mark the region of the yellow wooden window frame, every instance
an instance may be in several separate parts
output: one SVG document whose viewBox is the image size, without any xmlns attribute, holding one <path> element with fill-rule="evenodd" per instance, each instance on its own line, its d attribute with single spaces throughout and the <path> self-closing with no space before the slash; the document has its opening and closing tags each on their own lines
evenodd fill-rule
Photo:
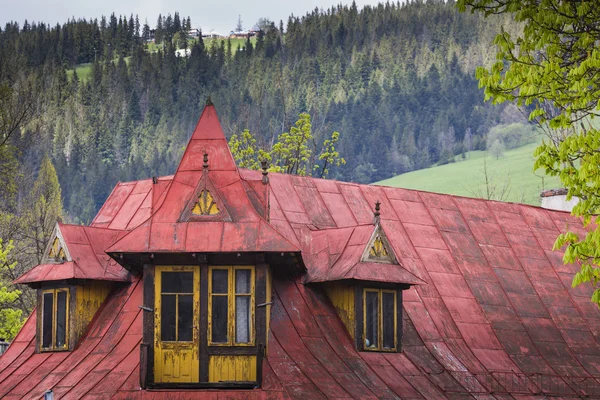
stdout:
<svg viewBox="0 0 600 400">
<path fill-rule="evenodd" d="M 209 266 L 208 287 L 208 344 L 211 346 L 254 346 L 255 342 L 255 266 Z M 251 270 L 250 285 L 250 294 L 242 294 L 242 296 L 250 296 L 250 342 L 242 343 L 235 342 L 236 324 L 236 297 L 241 295 L 235 294 L 235 273 L 239 270 Z M 228 317 L 227 332 L 228 342 L 212 342 L 212 302 L 213 296 L 228 296 Z M 228 294 L 213 294 L 212 287 L 212 274 L 214 270 L 228 270 Z"/>
<path fill-rule="evenodd" d="M 162 342 L 180 342 L 178 339 L 179 332 L 178 327 L 179 318 L 178 317 L 179 306 L 178 295 L 193 295 L 193 310 L 199 310 L 200 285 L 199 280 L 199 273 L 197 267 L 191 266 L 156 266 L 155 273 L 155 337 Z M 175 329 L 176 341 L 163 341 L 161 335 L 161 314 L 162 296 L 163 294 L 172 295 L 176 295 L 176 319 L 175 317 L 176 325 Z M 162 272 L 193 272 L 193 293 L 178 293 L 162 292 Z M 199 327 L 199 312 L 193 312 L 193 327 Z M 198 341 L 198 337 L 196 337 L 197 328 L 193 330 L 192 341 L 184 341 L 185 343 L 196 342 Z"/>
<path fill-rule="evenodd" d="M 397 351 L 398 342 L 397 335 L 397 291 L 384 289 L 375 289 L 365 288 L 363 291 L 363 349 L 367 351 L 378 351 L 393 352 Z M 367 319 L 367 292 L 377 293 L 378 297 L 378 313 L 377 317 L 378 323 L 378 342 L 377 347 L 367 347 L 366 343 Z M 394 309 L 393 316 L 394 338 L 394 348 L 387 348 L 383 347 L 383 293 L 389 293 L 394 295 Z"/>
<path fill-rule="evenodd" d="M 69 347 L 70 325 L 69 311 L 70 307 L 70 290 L 67 288 L 62 288 L 58 289 L 52 289 L 42 290 L 40 309 L 41 309 L 41 318 L 39 342 L 40 351 L 54 351 L 67 350 Z M 58 305 L 57 298 L 60 292 L 66 292 L 65 313 L 65 344 L 61 347 L 56 346 L 56 331 L 57 309 Z M 50 347 L 43 347 L 44 313 L 44 295 L 50 293 L 53 295 L 52 324 L 52 338 Z"/>
</svg>

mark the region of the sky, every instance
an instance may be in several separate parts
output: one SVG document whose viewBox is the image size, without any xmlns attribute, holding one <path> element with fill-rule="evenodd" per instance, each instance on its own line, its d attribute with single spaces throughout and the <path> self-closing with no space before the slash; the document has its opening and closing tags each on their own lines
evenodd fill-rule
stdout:
<svg viewBox="0 0 600 400">
<path fill-rule="evenodd" d="M 164 15 L 178 11 L 181 16 L 191 16 L 192 28 L 201 28 L 204 32 L 213 30 L 225 34 L 235 29 L 239 14 L 241 16 L 244 29 L 251 29 L 259 18 L 265 17 L 278 23 L 281 18 L 285 25 L 289 14 L 301 16 L 316 7 L 327 8 L 340 3 L 349 5 L 352 0 L 257 0 L 253 1 L 243 0 L 96 0 L 0 0 L 0 26 L 4 27 L 7 21 L 17 21 L 22 26 L 23 21 L 43 21 L 54 25 L 58 22 L 62 23 L 71 17 L 80 18 L 99 18 L 103 15 L 109 16 L 113 11 L 117 15 L 139 14 L 141 24 L 147 18 L 149 25 L 154 29 L 159 12 Z M 368 4 L 376 4 L 379 0 L 356 0 L 358 7 Z"/>
</svg>

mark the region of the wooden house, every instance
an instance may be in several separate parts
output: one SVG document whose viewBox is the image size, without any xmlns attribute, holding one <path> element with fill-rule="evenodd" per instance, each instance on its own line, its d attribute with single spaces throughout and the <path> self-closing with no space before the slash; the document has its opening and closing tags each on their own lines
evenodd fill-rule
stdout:
<svg viewBox="0 0 600 400">
<path fill-rule="evenodd" d="M 206 106 L 174 175 L 117 184 L 89 227 L 57 223 L 43 262 L 15 281 L 36 288 L 38 305 L 0 361 L 0 399 L 39 399 L 46 393 L 56 399 L 376 399 L 540 399 L 555 396 L 565 399 L 600 395 L 600 310 L 590 302 L 588 287 L 570 288 L 577 265 L 563 265 L 560 253 L 551 251 L 555 237 L 567 226 L 583 233 L 581 222 L 567 213 L 550 211 L 536 207 L 409 190 L 237 169 L 213 106 Z"/>
</svg>

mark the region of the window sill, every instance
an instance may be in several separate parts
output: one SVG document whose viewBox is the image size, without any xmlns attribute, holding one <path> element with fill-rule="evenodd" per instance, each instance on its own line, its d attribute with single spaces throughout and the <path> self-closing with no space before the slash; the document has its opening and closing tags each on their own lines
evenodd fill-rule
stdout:
<svg viewBox="0 0 600 400">
<path fill-rule="evenodd" d="M 223 389 L 250 390 L 259 388 L 258 382 L 254 381 L 250 381 L 248 382 L 225 382 L 211 383 L 207 382 L 197 383 L 171 383 L 149 384 L 146 390 L 149 391 L 165 392 L 177 390 L 214 389 Z"/>
</svg>

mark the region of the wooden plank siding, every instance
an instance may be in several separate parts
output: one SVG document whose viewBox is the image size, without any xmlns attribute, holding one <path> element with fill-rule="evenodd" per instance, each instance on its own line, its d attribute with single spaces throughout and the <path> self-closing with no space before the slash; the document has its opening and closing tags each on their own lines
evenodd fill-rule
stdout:
<svg viewBox="0 0 600 400">
<path fill-rule="evenodd" d="M 356 318 L 355 295 L 355 290 L 353 286 L 343 282 L 331 282 L 326 285 L 324 285 L 325 291 L 332 302 L 339 316 L 353 339 L 355 338 Z"/>
</svg>

